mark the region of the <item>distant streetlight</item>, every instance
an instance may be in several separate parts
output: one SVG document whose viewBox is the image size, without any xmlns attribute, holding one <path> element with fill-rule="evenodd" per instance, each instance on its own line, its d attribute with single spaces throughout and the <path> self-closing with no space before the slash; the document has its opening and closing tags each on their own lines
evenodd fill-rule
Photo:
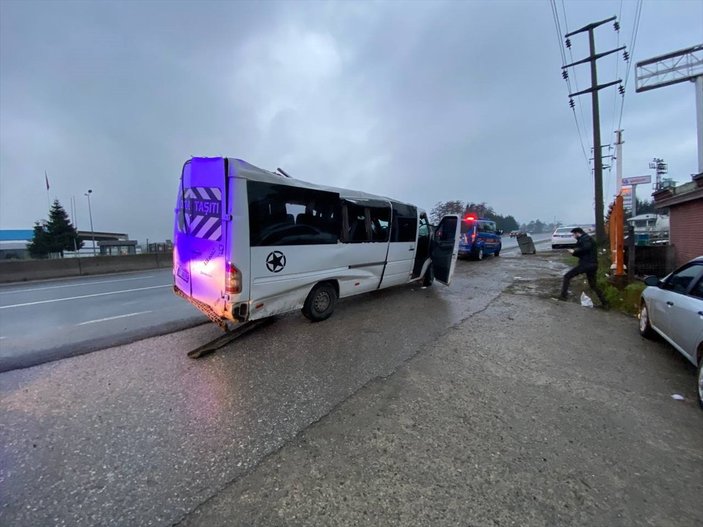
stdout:
<svg viewBox="0 0 703 527">
<path fill-rule="evenodd" d="M 93 226 L 92 213 L 91 207 L 90 196 L 92 194 L 92 190 L 90 188 L 84 195 L 88 197 L 89 212 L 90 224 L 92 240 L 93 248 L 93 256 L 96 256 L 95 238 Z"/>
</svg>

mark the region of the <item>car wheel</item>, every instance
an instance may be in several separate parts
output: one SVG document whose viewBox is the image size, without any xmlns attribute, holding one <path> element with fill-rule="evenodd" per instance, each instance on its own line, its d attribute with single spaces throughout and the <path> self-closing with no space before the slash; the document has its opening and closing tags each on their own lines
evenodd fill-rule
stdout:
<svg viewBox="0 0 703 527">
<path fill-rule="evenodd" d="M 697 389 L 698 401 L 699 405 L 703 410 L 703 353 L 699 353 L 700 356 L 698 368 L 697 383 Z"/>
<path fill-rule="evenodd" d="M 434 281 L 434 277 L 433 268 L 431 264 L 430 265 L 425 273 L 422 283 L 424 287 L 431 287 Z"/>
<path fill-rule="evenodd" d="M 475 259 L 479 261 L 483 260 L 484 255 L 484 251 L 483 248 L 479 248 L 474 254 Z"/>
<path fill-rule="evenodd" d="M 498 257 L 499 256 L 502 249 L 502 245 L 501 244 L 495 252 L 494 251 L 494 256 Z"/>
<path fill-rule="evenodd" d="M 335 308 L 337 300 L 337 294 L 335 288 L 329 283 L 324 282 L 316 285 L 309 294 L 304 304 L 302 311 L 305 317 L 313 322 L 317 322 L 325 320 L 331 316 Z"/>
<path fill-rule="evenodd" d="M 645 300 L 641 302 L 639 317 L 639 329 L 640 335 L 646 338 L 650 339 L 654 337 L 654 331 L 651 326 L 648 310 Z"/>
</svg>

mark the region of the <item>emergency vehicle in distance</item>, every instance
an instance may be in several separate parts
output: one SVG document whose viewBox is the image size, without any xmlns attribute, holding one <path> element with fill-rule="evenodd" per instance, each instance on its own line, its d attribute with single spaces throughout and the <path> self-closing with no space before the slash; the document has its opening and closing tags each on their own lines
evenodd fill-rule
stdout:
<svg viewBox="0 0 703 527">
<path fill-rule="evenodd" d="M 477 260 L 482 260 L 485 255 L 490 255 L 499 256 L 502 246 L 502 230 L 498 229 L 495 222 L 486 218 L 479 218 L 473 213 L 469 213 L 462 220 L 461 235 L 458 253 L 459 257 L 470 257 Z"/>
<path fill-rule="evenodd" d="M 218 158 L 192 158 L 183 166 L 175 214 L 173 266 L 174 292 L 194 304 L 214 322 L 223 327 L 229 322 L 252 321 L 300 309 L 312 321 L 322 321 L 332 314 L 338 299 L 374 290 L 416 281 L 430 286 L 434 279 L 449 286 L 457 259 L 461 223 L 457 215 L 444 216 L 434 232 L 426 213 L 415 206 L 379 196 L 309 183 L 264 170 L 238 159 Z"/>
</svg>

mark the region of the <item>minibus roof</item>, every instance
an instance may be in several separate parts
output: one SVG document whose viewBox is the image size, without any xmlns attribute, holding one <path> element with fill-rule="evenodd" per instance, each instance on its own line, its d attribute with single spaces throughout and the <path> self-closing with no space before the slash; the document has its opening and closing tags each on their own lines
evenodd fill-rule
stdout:
<svg viewBox="0 0 703 527">
<path fill-rule="evenodd" d="M 327 186 L 308 182 L 290 177 L 286 177 L 257 167 L 243 160 L 239 159 L 227 158 L 230 166 L 234 165 L 236 168 L 236 176 L 249 180 L 303 188 L 308 188 L 335 193 L 339 194 L 342 199 L 351 200 L 379 200 L 392 202 L 401 204 L 412 205 L 401 201 L 383 196 L 375 195 L 359 191 Z"/>
</svg>

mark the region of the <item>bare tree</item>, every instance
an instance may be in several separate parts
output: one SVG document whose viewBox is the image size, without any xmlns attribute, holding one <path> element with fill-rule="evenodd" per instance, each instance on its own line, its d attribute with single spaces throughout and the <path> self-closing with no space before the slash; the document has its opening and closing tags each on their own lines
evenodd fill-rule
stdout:
<svg viewBox="0 0 703 527">
<path fill-rule="evenodd" d="M 464 202 L 456 200 L 455 201 L 437 202 L 430 212 L 430 221 L 436 226 L 443 217 L 449 214 L 456 214 L 461 215 L 464 213 L 465 207 Z"/>
</svg>

